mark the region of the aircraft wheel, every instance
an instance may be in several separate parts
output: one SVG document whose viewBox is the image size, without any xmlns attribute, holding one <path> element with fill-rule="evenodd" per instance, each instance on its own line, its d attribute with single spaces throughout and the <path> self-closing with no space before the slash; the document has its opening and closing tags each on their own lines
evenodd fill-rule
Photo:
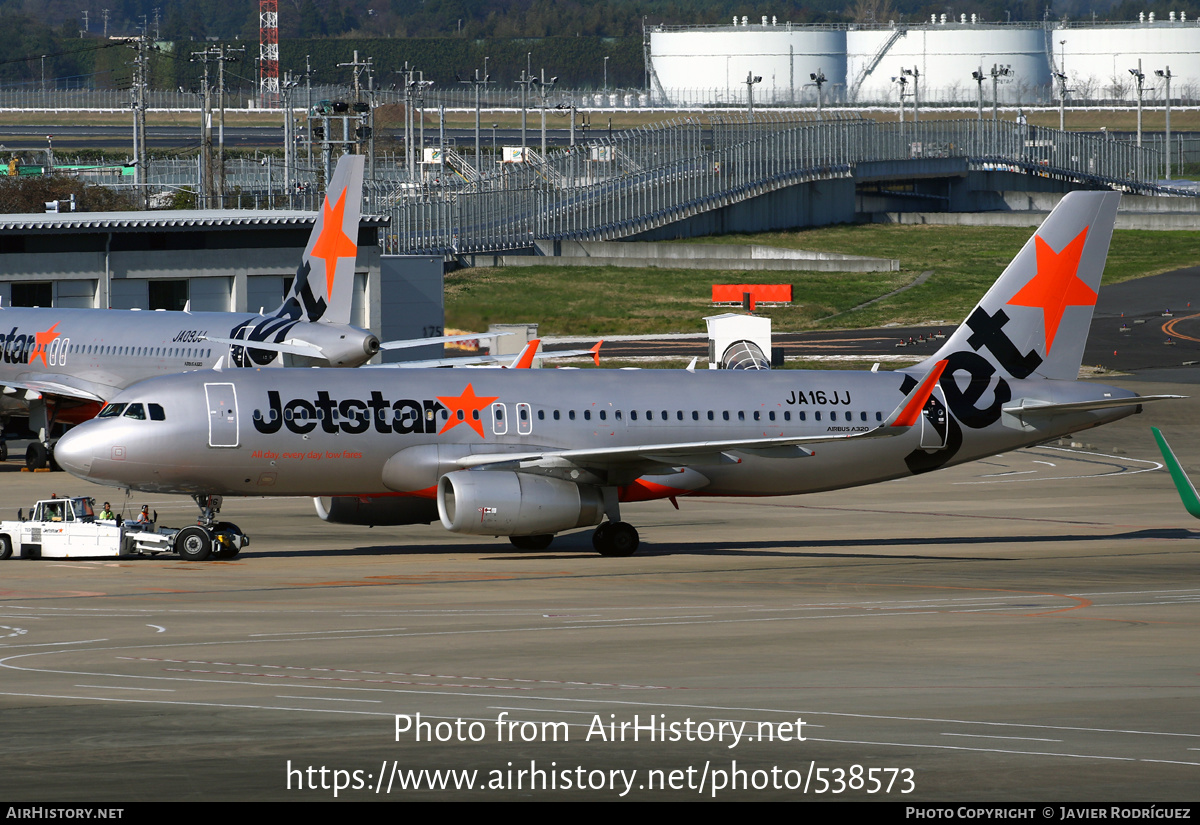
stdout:
<svg viewBox="0 0 1200 825">
<path fill-rule="evenodd" d="M 7 536 L 0 536 L 0 560 L 5 560 L 11 557 L 13 553 L 13 549 L 11 539 Z"/>
<path fill-rule="evenodd" d="M 176 538 L 175 547 L 181 558 L 191 561 L 202 561 L 208 559 L 212 554 L 212 539 L 208 532 L 199 526 L 191 526 L 181 530 Z"/>
<path fill-rule="evenodd" d="M 625 557 L 633 555 L 638 548 L 640 541 L 637 531 L 632 525 L 624 522 L 605 522 L 596 529 L 593 535 L 593 545 L 597 552 L 604 556 L 615 557 Z"/>
<path fill-rule="evenodd" d="M 28 446 L 25 459 L 27 468 L 31 471 L 46 468 L 49 462 L 49 452 L 47 447 L 43 444 L 35 441 Z"/>
<path fill-rule="evenodd" d="M 543 550 L 549 547 L 554 538 L 554 534 L 540 534 L 542 535 L 520 536 L 510 536 L 509 539 L 512 545 L 517 549 L 534 551 L 539 550 Z"/>
<path fill-rule="evenodd" d="M 0 462 L 8 460 L 8 446 L 7 441 L 0 441 Z"/>
</svg>

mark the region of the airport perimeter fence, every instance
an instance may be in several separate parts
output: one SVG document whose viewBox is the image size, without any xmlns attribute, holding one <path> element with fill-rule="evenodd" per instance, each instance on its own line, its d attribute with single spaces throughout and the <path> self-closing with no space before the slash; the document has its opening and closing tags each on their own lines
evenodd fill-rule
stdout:
<svg viewBox="0 0 1200 825">
<path fill-rule="evenodd" d="M 531 248 L 537 239 L 609 240 L 626 237 L 799 183 L 852 176 L 857 164 L 892 162 L 891 175 L 926 174 L 942 159 L 959 159 L 974 170 L 1019 173 L 1113 187 L 1130 192 L 1156 192 L 1163 167 L 1161 152 L 1129 143 L 1008 122 L 970 120 L 885 123 L 860 118 L 820 119 L 803 115 L 761 112 L 752 119 L 743 115 L 686 118 L 632 130 L 521 163 L 508 163 L 471 179 L 440 176 L 436 185 L 412 181 L 395 193 L 390 225 L 381 242 L 387 254 L 456 254 Z"/>
<path fill-rule="evenodd" d="M 617 88 L 603 89 L 547 87 L 545 101 L 548 119 L 566 117 L 571 106 L 583 110 L 652 109 L 656 110 L 745 108 L 748 101 L 744 82 L 728 88 Z M 0 110 L 87 111 L 116 111 L 132 109 L 132 89 L 42 88 L 36 85 L 0 86 Z M 488 84 L 478 88 L 481 109 L 528 110 L 534 118 L 543 104 L 540 86 Z M 414 106 L 435 113 L 438 109 L 473 110 L 477 93 L 472 83 L 443 79 L 414 96 Z M 753 95 L 755 107 L 817 109 L 818 98 L 814 87 L 808 86 L 755 88 Z M 978 102 L 977 88 L 968 79 L 967 84 L 939 90 L 922 89 L 921 109 L 974 108 Z M 352 101 L 353 89 L 338 85 L 300 86 L 289 91 L 292 107 L 300 112 L 326 101 Z M 170 90 L 148 90 L 146 104 L 149 109 L 199 111 L 203 103 L 198 90 L 180 89 Z M 1006 92 L 1001 107 L 1057 107 L 1059 101 L 1049 86 L 1029 86 Z M 1096 108 L 1130 110 L 1135 103 L 1130 90 L 1117 95 L 1088 99 L 1071 96 L 1067 110 Z M 847 102 L 845 86 L 826 88 L 822 101 L 828 107 L 852 105 L 899 109 L 895 96 Z M 257 89 L 247 87 L 226 89 L 226 109 L 245 110 L 261 108 Z M 390 87 L 361 92 L 371 96 L 376 106 L 405 104 L 405 90 Z M 1197 89 L 1190 85 L 1173 91 L 1172 106 L 1194 106 L 1200 104 Z M 1146 107 L 1154 109 L 1165 105 L 1157 89 L 1146 89 Z"/>
</svg>

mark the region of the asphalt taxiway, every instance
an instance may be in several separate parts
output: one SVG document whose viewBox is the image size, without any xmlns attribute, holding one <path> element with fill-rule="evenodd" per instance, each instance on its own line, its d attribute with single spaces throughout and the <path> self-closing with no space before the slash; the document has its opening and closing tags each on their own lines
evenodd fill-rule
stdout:
<svg viewBox="0 0 1200 825">
<path fill-rule="evenodd" d="M 1195 799 L 1200 773 L 1200 681 L 1195 650 L 1200 608 L 1200 526 L 1180 506 L 1149 435 L 1151 423 L 1161 427 L 1189 469 L 1200 469 L 1200 399 L 1150 405 L 1145 413 L 1057 444 L 1007 454 L 929 475 L 859 489 L 793 498 L 734 500 L 697 499 L 628 505 L 624 513 L 644 537 L 638 556 L 611 560 L 591 553 L 587 531 L 566 535 L 545 552 L 516 552 L 504 541 L 456 537 L 436 525 L 398 529 L 342 527 L 318 522 L 307 500 L 228 500 L 223 515 L 253 536 L 253 544 L 233 561 L 189 563 L 174 559 L 0 561 L 0 799 L 104 803 L 142 800 L 625 799 L 1101 800 L 1158 802 Z M 22 474 L 15 459 L 0 467 L 3 516 L 47 494 L 89 494 L 118 503 L 122 495 L 57 474 Z M 164 523 L 182 525 L 194 516 L 190 501 L 137 495 L 129 506 L 151 503 Z M 1141 393 L 1188 391 L 1187 387 L 1138 382 Z"/>
</svg>

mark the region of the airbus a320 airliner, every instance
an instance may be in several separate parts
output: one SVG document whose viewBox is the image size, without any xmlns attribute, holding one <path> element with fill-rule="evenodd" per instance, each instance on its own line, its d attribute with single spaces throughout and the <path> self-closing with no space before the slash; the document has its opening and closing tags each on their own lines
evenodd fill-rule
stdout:
<svg viewBox="0 0 1200 825">
<path fill-rule="evenodd" d="M 509 537 L 518 548 L 544 549 L 558 532 L 596 525 L 592 544 L 603 555 L 629 555 L 639 547 L 638 532 L 620 519 L 621 502 L 694 496 L 776 496 L 845 488 L 927 472 L 1119 420 L 1155 398 L 1076 378 L 1115 220 L 1118 193 L 1068 193 L 940 351 L 918 366 L 893 372 L 827 371 L 631 371 L 277 370 L 193 373 L 144 382 L 117 396 L 95 419 L 74 429 L 59 442 L 59 462 L 82 479 L 135 490 L 192 494 L 202 503 L 220 495 L 314 496 L 326 520 L 381 525 L 441 522 L 447 529 L 466 534 Z"/>
<path fill-rule="evenodd" d="M 47 466 L 51 456 L 50 432 L 55 422 L 74 423 L 93 417 L 103 404 L 128 386 L 145 379 L 223 364 L 242 367 L 278 365 L 359 366 L 379 352 L 380 340 L 371 332 L 350 325 L 364 163 L 361 155 L 340 158 L 289 293 L 279 308 L 270 314 L 214 312 L 110 310 L 59 308 L 0 308 L 0 386 L 4 387 L 2 417 L 27 413 L 39 440 L 28 447 L 26 459 L 31 469 Z"/>
</svg>

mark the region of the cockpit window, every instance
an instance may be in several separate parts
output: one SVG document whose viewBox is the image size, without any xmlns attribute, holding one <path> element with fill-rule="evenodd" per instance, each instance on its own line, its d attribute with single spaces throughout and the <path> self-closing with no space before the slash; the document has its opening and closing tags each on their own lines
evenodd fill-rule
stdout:
<svg viewBox="0 0 1200 825">
<path fill-rule="evenodd" d="M 161 421 L 165 420 L 165 413 L 161 405 L 153 403 L 149 403 L 147 406 L 149 411 L 150 419 L 156 421 Z"/>
<path fill-rule="evenodd" d="M 128 417 L 132 419 L 141 420 L 145 420 L 146 416 L 144 405 L 141 403 L 133 403 L 128 405 L 126 412 L 124 413 L 124 417 Z"/>
<path fill-rule="evenodd" d="M 119 417 L 127 405 L 124 403 L 109 403 L 100 412 L 97 417 L 101 418 Z"/>
</svg>

